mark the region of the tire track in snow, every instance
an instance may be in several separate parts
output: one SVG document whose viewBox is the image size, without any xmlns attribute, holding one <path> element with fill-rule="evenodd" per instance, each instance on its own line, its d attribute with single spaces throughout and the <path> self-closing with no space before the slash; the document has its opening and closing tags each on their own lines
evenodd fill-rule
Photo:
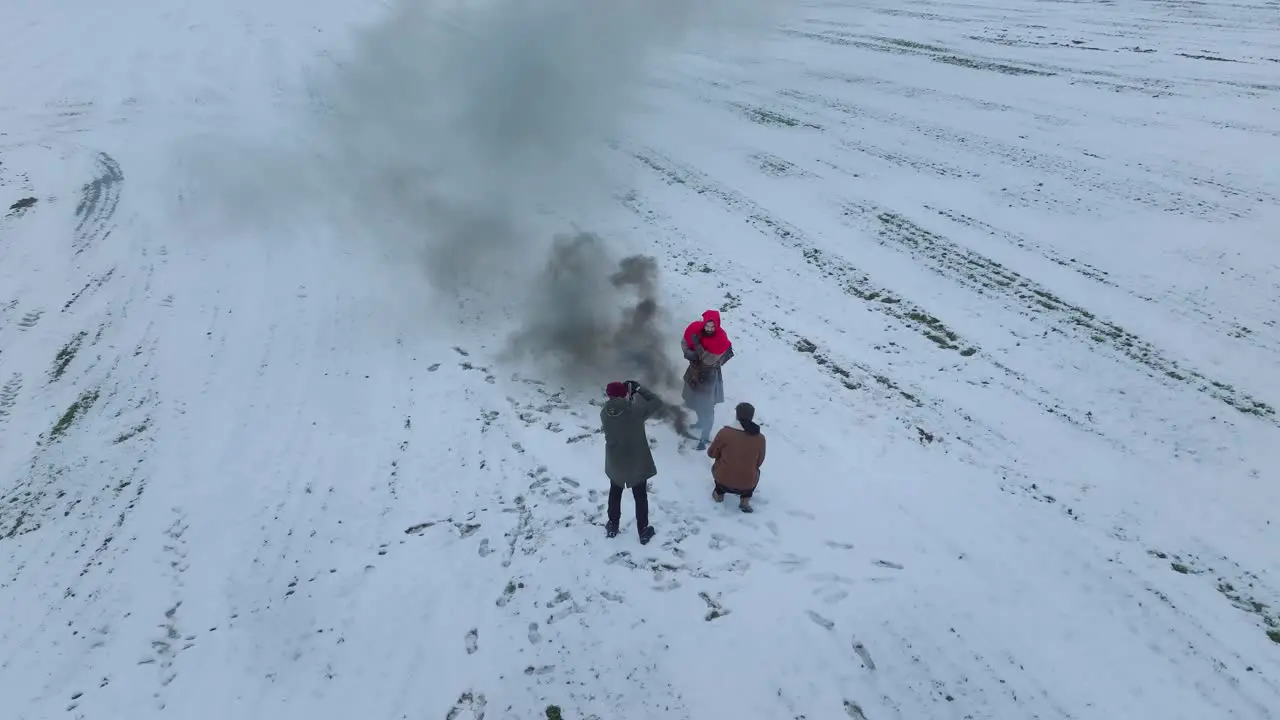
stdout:
<svg viewBox="0 0 1280 720">
<path fill-rule="evenodd" d="M 1113 353 L 1145 368 L 1153 378 L 1163 377 L 1189 385 L 1242 413 L 1257 416 L 1274 424 L 1280 424 L 1273 407 L 1228 384 L 1214 380 L 1167 357 L 1154 345 L 1110 321 L 1099 318 L 1093 313 L 1063 300 L 1032 280 L 921 226 L 890 209 L 860 201 L 849 201 L 843 207 L 846 222 L 859 229 L 870 229 L 883 243 L 926 264 L 937 274 L 981 294 L 1002 297 L 1015 306 L 1050 317 L 1058 329 L 1085 347 L 1106 346 Z"/>
<path fill-rule="evenodd" d="M 917 433 L 926 434 L 918 426 L 931 424 L 915 411 L 933 403 L 916 388 L 904 389 L 883 369 L 874 369 L 868 365 L 844 358 L 832 348 L 820 347 L 801 334 L 786 329 L 776 321 L 768 319 L 762 310 L 748 309 L 737 323 L 750 319 L 756 326 L 812 362 L 817 370 L 829 377 L 847 391 L 858 393 L 857 406 L 864 406 L 869 399 L 903 421 L 904 428 L 913 437 Z M 667 269 L 682 275 L 697 277 L 709 275 L 713 270 L 687 248 L 698 246 L 678 226 L 672 218 L 659 212 L 652 202 L 633 191 L 618 201 L 651 228 L 663 233 L 653 241 L 663 247 L 674 266 Z M 742 308 L 741 287 L 763 282 L 740 268 L 734 257 L 719 255 L 714 258 L 722 287 L 737 289 L 739 294 L 727 290 L 719 309 L 723 314 Z M 836 322 L 809 308 L 802 309 L 784 295 L 775 295 L 771 300 L 777 316 L 790 317 L 800 312 L 814 316 L 824 324 Z M 808 278 L 797 273 L 794 280 L 805 284 Z M 780 269 L 773 268 L 773 280 L 777 281 Z M 886 346 L 896 346 L 896 342 L 888 341 Z"/>
<path fill-rule="evenodd" d="M 896 418 L 906 435 L 926 446 L 935 446 L 948 453 L 955 452 L 968 464 L 989 469 L 1004 479 L 1002 485 L 1011 494 L 1045 503 L 1045 493 L 1037 488 L 1034 479 L 1000 461 L 1013 441 L 965 407 L 938 398 L 917 384 L 907 386 L 888 369 L 852 359 L 833 346 L 820 345 L 786 327 L 796 317 L 810 317 L 824 332 L 842 327 L 848 316 L 827 316 L 821 308 L 839 303 L 792 300 L 785 294 L 774 294 L 769 301 L 776 313 L 763 306 L 745 309 L 746 314 L 764 333 L 764 337 L 783 342 L 787 348 L 812 361 L 814 368 L 857 396 L 850 406 L 867 409 L 867 418 L 888 416 Z M 971 359 L 991 364 L 998 375 L 980 380 L 981 387 L 999 390 L 1035 410 L 1122 448 L 1123 441 L 1107 436 L 1090 422 L 1087 411 L 1071 406 L 1047 388 L 982 352 Z M 633 191 L 619 201 L 649 226 L 662 233 L 652 241 L 665 248 L 677 273 L 700 279 L 712 271 L 699 256 L 692 255 L 687 248 L 700 247 L 650 201 Z M 741 269 L 731 253 L 715 256 L 720 287 L 728 288 L 721 312 L 741 307 L 741 296 L 752 297 L 749 288 L 764 281 Z M 874 349 L 892 355 L 905 351 L 896 341 L 888 339 L 874 343 Z M 780 266 L 771 265 L 772 282 L 779 282 Z M 795 281 L 806 286 L 813 285 L 804 274 L 796 274 Z M 968 385 L 979 385 L 979 380 L 967 380 Z M 784 388 L 790 383 L 779 377 Z"/>
<path fill-rule="evenodd" d="M 1032 151 L 1003 142 L 934 124 L 915 124 L 922 132 L 951 141 L 931 153 L 916 153 L 866 142 L 862 122 L 869 119 L 881 126 L 874 135 L 889 138 L 902 134 L 898 129 L 914 122 L 908 116 L 875 107 L 874 99 L 863 94 L 858 105 L 832 100 L 825 96 L 784 89 L 781 94 L 804 99 L 810 105 L 826 103 L 840 108 L 859 126 L 850 138 L 837 140 L 836 153 L 855 152 L 874 157 L 887 163 L 953 180 L 979 176 L 992 166 L 986 152 L 979 152 L 972 161 L 940 163 L 933 156 L 972 153 L 994 143 L 998 147 L 997 167 L 1003 171 L 1020 166 L 1049 169 L 1054 177 L 1066 178 L 1080 188 L 1093 187 L 1104 172 L 1101 163 L 1117 164 L 1122 158 L 1104 158 L 1083 148 L 1077 148 L 1079 158 L 1090 158 L 1088 166 L 1061 154 Z M 1215 178 L 1215 171 L 1190 164 L 1135 160 L 1126 162 L 1126 166 L 1158 179 L 1162 186 L 1176 187 L 1179 183 L 1194 191 L 1211 190 L 1230 203 L 1237 214 L 1248 214 L 1262 204 L 1279 202 L 1273 192 Z M 1153 295 L 1127 290 L 1148 303 L 1167 305 L 1174 312 L 1183 312 L 1177 305 L 1184 304 L 1209 321 L 1210 326 L 1232 338 L 1261 348 L 1270 344 L 1254 327 L 1217 320 L 1195 296 L 1183 293 Z M 1073 269 L 1091 279 L 1118 287 L 1118 277 L 1108 278 L 1106 272 L 1017 235 L 1015 244 L 1025 249 L 1033 249 L 1056 263 Z M 835 79 L 881 92 L 880 81 L 871 78 L 808 71 L 821 79 Z M 950 215 L 959 223 L 985 227 L 988 233 L 1012 239 L 1016 236 L 964 216 Z M 929 90 L 902 86 L 898 94 L 911 99 L 923 95 L 934 99 Z M 1030 197 L 1038 204 L 1045 196 L 1045 187 L 1029 186 Z M 799 107 L 783 109 L 798 117 L 806 117 L 812 109 Z M 1176 196 L 1162 208 L 1172 213 L 1183 207 Z M 819 161 L 858 178 L 857 173 L 823 159 Z M 1249 286 L 1256 284 L 1256 278 L 1245 277 L 1233 268 L 1230 270 Z M 920 147 L 919 139 L 904 139 L 900 144 L 904 147 Z M 1153 186 L 1143 196 L 1157 197 L 1164 191 Z M 1115 180 L 1113 186 L 1128 189 L 1133 182 Z M 734 90 L 739 93 L 755 83 L 748 82 Z M 1008 188 L 1009 180 L 1002 174 L 999 181 Z M 1204 258 L 1188 258 L 1200 264 Z M 1143 279 L 1129 278 L 1129 284 Z M 1000 119 L 993 113 L 992 122 Z"/>
<path fill-rule="evenodd" d="M 1114 90 L 1166 96 L 1186 87 L 1201 93 L 1201 88 L 1228 88 L 1242 94 L 1280 90 L 1274 82 L 1237 80 L 1221 70 L 1216 77 L 1202 77 L 1201 73 L 1220 69 L 1174 59 L 1175 67 L 1191 71 L 1186 73 L 1135 74 L 1146 68 L 1140 64 L 1117 62 L 1107 67 L 1107 56 L 1116 53 L 1150 55 L 1239 64 L 1245 48 L 1256 47 L 1237 34 L 1230 36 L 1229 58 L 1214 50 L 1204 50 L 1204 30 L 1223 31 L 1247 30 L 1265 26 L 1270 20 L 1259 6 L 1257 16 L 1242 12 L 1246 6 L 1231 6 L 1231 14 L 1218 23 L 1171 20 L 1167 13 L 1142 12 L 1132 13 L 1110 8 L 1103 12 L 1066 18 L 1060 3 L 1047 3 L 1014 9 L 1006 6 L 937 6 L 960 15 L 903 11 L 899 8 L 871 8 L 877 14 L 910 18 L 911 23 L 891 27 L 878 23 L 847 23 L 828 20 L 810 21 L 819 41 L 877 52 L 919 56 L 954 65 L 1024 75 L 1028 70 L 1068 77 L 1072 82 L 1093 84 Z M 992 57 L 964 48 L 943 46 L 934 41 L 926 43 L 867 32 L 872 27 L 891 34 L 908 29 L 935 37 L 934 29 L 947 36 L 1011 50 L 1036 49 L 1034 61 L 1022 53 Z M 989 21 L 992 13 L 1001 20 L 994 28 Z M 1256 46 L 1260 51 L 1275 50 L 1274 45 Z"/>
<path fill-rule="evenodd" d="M 779 96 L 801 104 L 798 113 L 814 114 L 812 108 L 832 110 L 854 120 L 873 121 L 884 128 L 874 136 L 892 137 L 903 130 L 908 130 L 938 145 L 939 153 L 951 157 L 971 155 L 974 159 L 941 173 L 944 177 L 972 176 L 971 167 L 994 167 L 1001 172 L 999 189 L 990 191 L 1021 206 L 1096 217 L 1106 213 L 1129 212 L 1127 205 L 1137 205 L 1169 214 L 1215 219 L 1235 219 L 1247 216 L 1254 208 L 1248 204 L 1227 205 L 1218 200 L 1177 189 L 1170 184 L 1133 175 L 1118 178 L 1100 166 L 923 120 L 889 110 L 883 110 L 797 89 L 777 90 Z M 911 160 L 904 154 L 893 155 L 881 153 L 882 159 L 906 167 L 942 166 L 923 159 Z M 1012 168 L 1039 174 L 1044 179 L 1037 182 L 1033 176 L 1019 178 L 1004 176 Z M 1066 187 L 1047 193 L 1044 180 L 1062 182 Z M 858 141 L 847 144 L 850 149 L 859 149 Z M 919 140 L 911 145 L 919 148 Z"/>
<path fill-rule="evenodd" d="M 820 32 L 809 32 L 798 30 L 784 30 L 787 35 L 794 38 L 883 53 L 926 57 L 937 62 L 978 70 L 995 72 L 1008 75 L 1051 77 L 1058 73 L 1054 70 L 1013 64 L 1009 62 L 1000 62 L 969 54 L 962 54 L 950 49 L 927 45 L 913 41 L 889 38 L 882 38 L 835 30 Z"/>
<path fill-rule="evenodd" d="M 149 287 L 165 256 L 131 215 L 122 222 L 125 231 L 102 243 L 116 225 L 123 178 L 117 163 L 98 152 L 76 144 L 24 145 L 0 163 L 30 162 L 29 178 L 49 200 L 30 207 L 20 221 L 40 223 L 40 238 L 27 237 L 25 227 L 13 226 L 8 260 L 10 269 L 41 267 L 40 283 L 19 282 L 16 300 L 36 308 L 25 315 L 25 332 L 5 338 L 0 370 L 13 366 L 6 410 L 10 425 L 0 446 L 7 463 L 24 469 L 0 493 L 0 548 L 8 552 L 10 573 L 0 579 L 0 603 L 17 590 L 28 602 L 42 597 L 45 609 L 0 642 L 25 651 L 6 659 L 5 673 L 31 672 L 63 677 L 59 652 L 81 658 L 80 675 L 97 672 L 96 687 L 108 687 L 118 668 L 103 668 L 101 659 L 117 651 L 119 626 L 129 623 L 103 610 L 120 592 L 121 559 L 134 550 L 132 517 L 150 480 L 157 367 L 152 363 L 158 344 Z M 88 166 L 93 177 L 81 186 L 86 195 L 74 210 L 56 199 L 75 192 L 57 186 L 66 180 L 40 175 L 80 164 Z M 71 694 L 70 710 L 82 709 L 94 699 L 90 687 Z M 31 684 L 30 693 L 62 691 L 55 684 Z M 111 273 L 118 261 L 132 269 L 126 276 Z M 69 242 L 48 242 L 49 232 L 69 238 Z M 59 306 L 65 311 L 47 314 L 43 309 Z M 67 632 L 51 638 L 50 627 Z"/>
<path fill-rule="evenodd" d="M 1247 651 L 1211 629 L 1224 627 L 1220 620 L 1204 623 L 1204 610 L 1179 610 L 1173 617 L 1143 601 L 1152 591 L 1151 573 L 1138 570 L 1154 565 L 1141 547 L 1121 545 L 1103 523 L 1076 524 L 1060 534 L 1037 524 L 1037 513 L 1015 515 L 1005 529 L 1021 549 L 1009 552 L 985 548 L 968 533 L 936 523 L 905 505 L 902 513 L 927 541 L 964 562 L 973 581 L 964 592 L 952 592 L 946 584 L 931 588 L 922 582 L 914 594 L 911 617 L 878 611 L 872 597 L 863 597 L 863 615 L 884 614 L 886 621 L 859 632 L 859 637 L 896 676 L 895 684 L 910 684 L 917 692 L 895 696 L 897 701 L 920 704 L 906 718 L 930 714 L 928 706 L 945 702 L 974 717 L 1004 717 L 996 708 L 1008 701 L 1027 717 L 1071 717 L 1072 683 L 1092 684 L 1091 678 L 1065 679 L 1052 690 L 1041 683 L 1049 661 L 1035 637 L 1014 640 L 983 629 L 983 622 L 1003 631 L 1019 626 L 1048 636 L 1078 637 L 1081 653 L 1121 646 L 1113 632 L 1153 651 L 1152 662 L 1142 670 L 1163 678 L 1171 672 L 1179 690 L 1222 710 L 1225 717 L 1233 712 L 1262 712 L 1277 693 L 1276 682 L 1255 673 L 1261 659 L 1257 645 Z M 1052 595 L 1015 570 L 1022 563 L 1050 552 L 1065 581 L 1077 587 L 1081 601 L 1069 608 L 1057 605 Z M 1167 594 L 1156 592 L 1164 604 L 1174 607 Z M 1122 693 L 1128 686 L 1118 680 L 1116 690 Z M 977 609 L 981 607 L 996 608 L 988 615 Z M 1180 577 L 1166 568 L 1166 578 Z M 1223 605 L 1218 614 L 1232 612 Z M 1199 593 L 1184 596 L 1200 600 Z M 1113 691 L 1100 689 L 1102 697 Z"/>
<path fill-rule="evenodd" d="M 121 405 L 118 417 L 130 415 L 131 403 L 145 402 L 147 383 L 107 383 L 118 374 L 132 369 L 145 372 L 148 358 L 142 357 L 150 328 L 141 327 L 142 336 L 136 334 L 138 351 L 131 358 L 106 356 L 107 370 L 105 375 L 97 370 L 101 357 L 87 365 L 76 362 L 79 358 L 92 354 L 117 322 L 125 318 L 131 305 L 144 297 L 146 284 L 155 269 L 155 262 L 145 257 L 145 242 L 136 242 L 107 251 L 71 267 L 71 277 L 85 271 L 81 266 L 119 255 L 122 249 L 135 255 L 137 270 L 130 287 L 117 287 L 108 299 L 82 317 L 59 318 L 62 323 L 75 326 L 85 322 L 96 322 L 96 331 L 85 347 L 89 333 L 82 329 L 69 334 L 73 338 L 56 352 L 37 349 L 46 346 L 48 334 L 32 338 L 29 348 L 7 343 L 9 353 L 31 357 L 43 354 L 51 362 L 44 373 L 53 391 L 68 371 L 99 376 L 90 387 L 72 391 L 65 409 L 54 417 L 41 449 L 30 460 L 30 473 L 9 496 L 7 507 L 12 512 L 19 492 L 22 498 L 20 521 L 9 515 L 8 533 L 14 532 L 14 525 L 25 524 L 24 532 L 30 532 L 55 515 L 51 504 L 36 510 L 71 466 L 58 463 L 39 468 L 42 456 L 53 451 L 53 445 L 64 435 L 77 427 L 88 413 L 100 411 L 99 405 Z M 105 222 L 114 214 L 121 188 L 112 185 L 110 209 L 96 210 L 91 214 Z M 11 415 L 17 410 L 17 399 L 21 384 L 21 372 L 11 377 L 8 410 Z M 33 329 L 44 312 L 31 310 L 17 325 L 24 329 Z M 43 296 L 51 296 L 70 283 L 54 282 L 39 289 Z M 63 149 L 63 158 L 74 160 L 85 152 L 83 148 L 71 146 Z M 114 446 L 123 443 L 130 427 L 126 425 L 110 438 Z M 109 272 L 99 278 L 96 287 L 101 289 L 112 276 Z M 81 217 L 72 234 L 80 234 L 85 228 L 85 219 Z M 57 204 L 39 207 L 39 212 L 58 212 Z M 118 332 L 111 332 L 116 343 L 122 340 Z M 122 479 L 119 486 L 128 487 L 132 482 Z M 118 393 L 130 398 L 114 401 Z M 115 175 L 119 173 L 118 166 L 111 160 Z M 58 248 L 46 248 L 46 252 L 55 254 Z M 83 296 L 87 290 L 83 289 L 72 298 Z M 78 255 L 86 248 L 77 248 L 73 254 Z M 86 189 L 98 181 L 85 184 Z M 89 313 L 99 315 L 95 321 Z M 102 163 L 101 153 L 95 156 Z"/>
<path fill-rule="evenodd" d="M 1123 284 L 1110 273 L 1076 259 L 1067 257 L 1048 246 L 1023 235 L 999 228 L 958 211 L 940 206 L 925 204 L 923 208 L 965 229 L 1004 241 L 1014 246 L 1037 254 L 1098 284 L 1124 292 L 1155 307 L 1189 317 L 1232 341 L 1236 341 L 1269 352 L 1280 352 L 1280 341 L 1261 336 L 1249 327 L 1237 322 L 1227 322 L 1220 318 L 1221 309 L 1206 307 L 1207 301 L 1183 292 L 1167 292 L 1160 298 L 1131 287 L 1129 280 Z"/>
<path fill-rule="evenodd" d="M 632 154 L 642 165 L 657 175 L 667 184 L 685 187 L 691 192 L 711 199 L 737 215 L 764 235 L 775 239 L 783 245 L 799 251 L 808 264 L 816 268 L 821 276 L 837 284 L 845 293 L 866 303 L 874 310 L 891 317 L 903 325 L 915 330 L 943 350 L 971 354 L 972 346 L 941 321 L 919 306 L 873 283 L 869 276 L 843 259 L 821 250 L 798 228 L 774 216 L 750 199 L 717 183 L 708 176 L 651 150 L 644 150 Z"/>
<path fill-rule="evenodd" d="M 72 244 L 76 254 L 83 252 L 95 243 L 102 242 L 109 238 L 113 230 L 112 221 L 119 203 L 124 180 L 124 175 L 115 159 L 103 152 L 99 152 L 95 158 L 96 176 L 82 187 L 80 200 L 75 210 L 75 214 L 79 221 L 75 228 Z"/>
</svg>

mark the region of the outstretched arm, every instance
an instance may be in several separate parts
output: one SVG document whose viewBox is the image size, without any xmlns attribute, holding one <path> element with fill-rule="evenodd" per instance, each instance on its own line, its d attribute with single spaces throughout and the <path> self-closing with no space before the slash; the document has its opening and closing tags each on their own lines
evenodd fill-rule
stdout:
<svg viewBox="0 0 1280 720">
<path fill-rule="evenodd" d="M 734 357 L 734 350 L 732 344 L 722 356 L 719 364 L 722 366 Z"/>
<path fill-rule="evenodd" d="M 647 419 L 653 416 L 663 404 L 661 400 L 656 394 L 644 387 L 637 385 L 635 388 L 635 394 L 639 396 L 638 401 L 633 399 L 633 408 L 637 410 Z"/>
</svg>

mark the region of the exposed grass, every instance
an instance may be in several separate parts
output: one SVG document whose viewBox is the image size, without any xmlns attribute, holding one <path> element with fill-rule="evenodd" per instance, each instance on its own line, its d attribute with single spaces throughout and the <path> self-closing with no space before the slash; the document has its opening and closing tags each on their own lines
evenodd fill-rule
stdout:
<svg viewBox="0 0 1280 720">
<path fill-rule="evenodd" d="M 1151 371 L 1152 375 L 1187 384 L 1245 414 L 1257 416 L 1280 426 L 1275 409 L 1265 402 L 1257 400 L 1229 384 L 1211 379 L 1196 371 L 1182 366 L 1151 343 L 1115 323 L 1098 318 L 1094 313 L 1064 300 L 1032 280 L 995 261 L 925 228 L 904 216 L 871 203 L 850 201 L 844 204 L 844 216 L 856 222 L 877 221 L 873 225 L 881 242 L 893 245 L 912 256 L 925 262 L 933 271 L 983 295 L 1004 299 L 1040 314 L 1052 322 L 1056 331 L 1108 348 L 1117 355 Z M 925 330 L 926 336 L 944 348 L 958 348 L 957 338 L 928 313 L 914 312 L 906 318 Z"/>
<path fill-rule="evenodd" d="M 546 720 L 563 720 L 562 713 L 560 707 L 555 705 L 548 705 L 545 711 Z"/>
<path fill-rule="evenodd" d="M 1274 642 L 1280 643 L 1280 617 L 1273 613 L 1269 605 L 1256 599 L 1248 588 L 1254 588 L 1256 593 L 1258 579 L 1256 575 L 1247 571 L 1243 571 L 1238 581 L 1247 588 L 1237 588 L 1233 583 L 1219 577 L 1216 588 L 1237 609 L 1259 617 L 1266 629 L 1266 636 Z M 1157 550 L 1152 549 L 1147 551 L 1150 556 L 1164 560 L 1174 559 L 1169 566 L 1175 571 L 1182 574 L 1200 575 L 1213 570 L 1204 566 L 1193 567 L 1200 564 L 1192 559 L 1186 559 Z M 1167 603 L 1168 598 L 1161 595 Z"/>
<path fill-rule="evenodd" d="M 67 432 L 77 419 L 81 417 L 91 408 L 98 398 L 98 392 L 95 388 L 84 392 L 66 410 L 50 431 L 49 436 L 50 443 L 54 442 Z"/>
<path fill-rule="evenodd" d="M 71 338 L 56 355 L 50 373 L 51 381 L 57 381 L 62 377 L 70 364 L 74 359 L 88 333 L 81 331 Z"/>
<path fill-rule="evenodd" d="M 702 173 L 652 152 L 633 153 L 633 157 L 661 177 L 668 185 L 681 186 L 739 215 L 763 234 L 772 236 L 784 245 L 800 251 L 804 260 L 848 294 L 873 305 L 872 309 L 890 316 L 923 335 L 942 349 L 961 351 L 960 337 L 923 309 L 875 285 L 867 274 L 851 264 L 838 254 L 826 252 L 816 246 L 800 228 L 773 216 L 765 209 L 749 198 L 720 185 Z"/>
<path fill-rule="evenodd" d="M 150 425 L 150 419 L 148 418 L 141 423 L 120 434 L 113 442 L 115 444 L 121 444 L 133 438 L 149 429 Z"/>
<path fill-rule="evenodd" d="M 9 215 L 16 216 L 23 214 L 28 209 L 34 206 L 37 202 L 37 198 L 33 197 L 29 197 L 18 200 L 9 207 Z"/>
</svg>

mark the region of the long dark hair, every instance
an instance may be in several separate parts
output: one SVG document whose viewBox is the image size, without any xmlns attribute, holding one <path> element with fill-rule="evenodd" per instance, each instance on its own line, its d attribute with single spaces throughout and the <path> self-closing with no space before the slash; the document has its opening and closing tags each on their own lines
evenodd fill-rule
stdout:
<svg viewBox="0 0 1280 720">
<path fill-rule="evenodd" d="M 749 403 L 743 402 L 737 405 L 735 409 L 736 418 L 747 434 L 752 436 L 759 435 L 761 430 L 759 425 L 753 421 L 755 410 L 754 406 Z"/>
</svg>

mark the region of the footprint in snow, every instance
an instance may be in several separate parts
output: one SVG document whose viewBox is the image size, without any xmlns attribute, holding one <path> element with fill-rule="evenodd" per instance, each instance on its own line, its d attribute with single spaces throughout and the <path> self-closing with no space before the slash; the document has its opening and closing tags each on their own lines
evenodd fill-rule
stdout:
<svg viewBox="0 0 1280 720">
<path fill-rule="evenodd" d="M 467 655 L 474 654 L 478 649 L 478 629 L 473 628 L 465 635 L 465 644 Z"/>
<path fill-rule="evenodd" d="M 699 593 L 699 597 L 701 597 L 707 605 L 708 611 L 704 617 L 705 621 L 709 622 L 715 619 L 726 616 L 732 612 L 724 607 L 717 599 L 712 598 L 706 591 Z"/>
<path fill-rule="evenodd" d="M 828 630 L 833 630 L 835 623 L 828 619 L 811 610 L 805 610 L 806 614 L 812 621 Z"/>
<path fill-rule="evenodd" d="M 867 718 L 860 706 L 853 701 L 845 700 L 844 703 L 844 709 L 847 715 L 854 720 L 867 720 Z"/>
<path fill-rule="evenodd" d="M 841 602 L 849 596 L 849 591 L 838 588 L 823 587 L 815 589 L 813 594 L 821 599 L 825 604 L 835 604 Z"/>
<path fill-rule="evenodd" d="M 464 720 L 464 713 L 470 715 L 470 720 L 483 720 L 487 703 L 484 693 L 473 693 L 469 691 L 461 694 L 459 698 L 446 714 L 445 720 Z"/>
<path fill-rule="evenodd" d="M 712 533 L 710 539 L 708 547 L 713 550 L 720 550 L 728 546 L 736 544 L 736 542 L 730 537 L 720 533 Z"/>
<path fill-rule="evenodd" d="M 875 560 L 873 564 L 881 567 L 898 570 L 903 570 L 904 566 L 900 564 L 888 561 L 882 560 Z"/>
<path fill-rule="evenodd" d="M 43 310 L 34 310 L 28 312 L 21 318 L 17 324 L 20 329 L 24 331 L 29 330 L 35 326 L 43 315 Z"/>
<path fill-rule="evenodd" d="M 513 580 L 510 580 L 505 587 L 503 592 L 496 602 L 497 607 L 504 607 L 511 601 L 518 588 L 523 588 L 523 583 L 517 583 Z"/>
<path fill-rule="evenodd" d="M 783 572 L 793 572 L 803 568 L 810 563 L 810 559 L 789 553 L 775 563 L 782 568 Z"/>
<path fill-rule="evenodd" d="M 830 583 L 851 584 L 855 583 L 852 579 L 846 576 L 835 573 L 827 572 L 815 573 L 808 575 L 809 579 L 819 582 Z"/>
<path fill-rule="evenodd" d="M 539 630 L 539 625 L 535 622 L 530 622 L 528 630 L 528 638 L 530 643 L 535 645 L 542 641 L 542 636 Z"/>
<path fill-rule="evenodd" d="M 869 653 L 862 642 L 858 641 L 855 636 L 852 640 L 852 646 L 854 651 L 862 661 L 868 670 L 875 670 L 876 666 Z"/>
</svg>

